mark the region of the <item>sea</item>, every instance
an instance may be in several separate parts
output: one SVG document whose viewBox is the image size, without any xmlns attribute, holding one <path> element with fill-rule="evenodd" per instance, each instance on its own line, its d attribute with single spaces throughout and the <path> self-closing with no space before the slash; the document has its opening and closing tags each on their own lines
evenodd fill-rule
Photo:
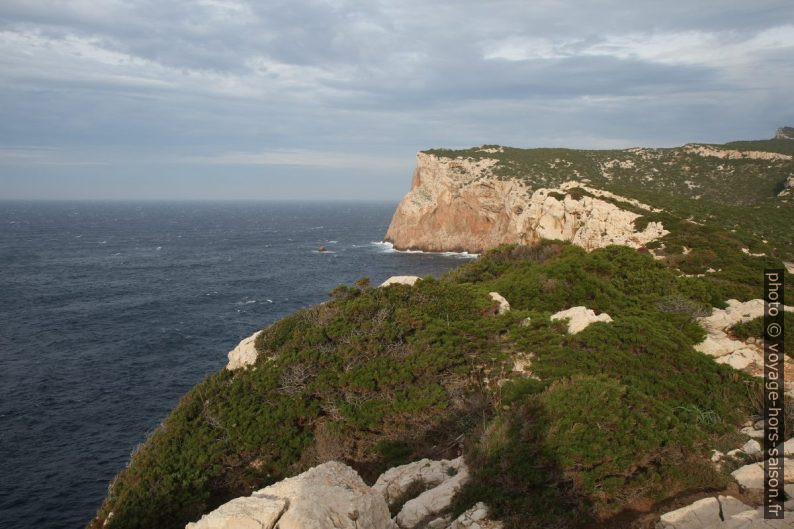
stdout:
<svg viewBox="0 0 794 529">
<path fill-rule="evenodd" d="M 96 512 L 114 475 L 123 469 L 136 446 L 159 424 L 189 388 L 225 366 L 227 353 L 243 338 L 302 307 L 322 302 L 334 287 L 368 276 L 375 285 L 393 275 L 440 275 L 466 261 L 471 255 L 400 252 L 381 242 L 395 208 L 395 203 L 189 202 L 0 202 L 0 528 L 83 528 Z"/>
</svg>

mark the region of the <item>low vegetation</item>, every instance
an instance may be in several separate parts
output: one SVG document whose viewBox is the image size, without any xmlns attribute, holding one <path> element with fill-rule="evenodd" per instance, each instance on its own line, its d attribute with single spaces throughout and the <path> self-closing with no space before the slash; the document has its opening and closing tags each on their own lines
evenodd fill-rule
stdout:
<svg viewBox="0 0 794 529">
<path fill-rule="evenodd" d="M 647 255 L 624 247 L 611 247 L 589 253 L 568 244 L 547 242 L 535 247 L 502 247 L 436 280 L 429 277 L 415 285 L 337 287 L 326 304 L 304 309 L 264 330 L 257 343 L 259 358 L 252 368 L 212 375 L 186 395 L 160 428 L 143 444 L 113 485 L 91 528 L 177 528 L 226 501 L 330 459 L 346 461 L 370 481 L 388 467 L 419 458 L 453 456 L 463 447 L 474 477 L 458 500 L 461 511 L 475 501 L 486 501 L 509 527 L 541 526 L 552 517 L 574 526 L 589 520 L 604 520 L 634 500 L 659 500 L 680 490 L 700 490 L 722 486 L 726 477 L 701 464 L 709 448 L 734 429 L 749 411 L 759 387 L 755 381 L 692 350 L 704 333 L 692 320 L 709 308 L 720 292 L 709 280 L 685 277 Z M 551 313 L 577 304 L 609 313 L 615 322 L 594 324 L 579 334 L 568 336 L 564 322 L 550 322 Z M 499 316 L 487 293 L 496 289 L 509 300 L 514 310 Z M 533 377 L 512 372 L 516 354 L 531 355 Z"/>
</svg>

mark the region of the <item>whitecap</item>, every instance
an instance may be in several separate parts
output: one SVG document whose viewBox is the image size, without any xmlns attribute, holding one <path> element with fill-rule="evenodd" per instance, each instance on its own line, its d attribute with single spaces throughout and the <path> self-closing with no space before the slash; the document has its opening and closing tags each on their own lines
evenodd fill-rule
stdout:
<svg viewBox="0 0 794 529">
<path fill-rule="evenodd" d="M 454 252 L 450 251 L 442 252 L 433 252 L 418 250 L 399 250 L 395 249 L 392 243 L 384 241 L 372 242 L 372 245 L 380 249 L 382 253 L 394 253 L 417 254 L 440 255 L 450 257 L 463 258 L 467 259 L 471 258 L 475 258 L 479 256 L 479 254 L 466 252 Z"/>
</svg>

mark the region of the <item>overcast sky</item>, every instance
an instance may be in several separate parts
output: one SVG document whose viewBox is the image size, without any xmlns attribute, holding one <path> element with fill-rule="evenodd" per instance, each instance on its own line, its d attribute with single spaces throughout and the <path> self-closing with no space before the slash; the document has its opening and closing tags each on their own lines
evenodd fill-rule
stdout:
<svg viewBox="0 0 794 529">
<path fill-rule="evenodd" d="M 416 150 L 434 147 L 465 147 L 490 143 L 520 146 L 612 147 L 677 145 L 692 141 L 717 142 L 770 137 L 778 126 L 794 123 L 794 1 L 666 0 L 377 1 L 109 0 L 1 0 L 0 5 L 0 198 L 235 199 L 398 199 L 408 190 Z"/>
</svg>

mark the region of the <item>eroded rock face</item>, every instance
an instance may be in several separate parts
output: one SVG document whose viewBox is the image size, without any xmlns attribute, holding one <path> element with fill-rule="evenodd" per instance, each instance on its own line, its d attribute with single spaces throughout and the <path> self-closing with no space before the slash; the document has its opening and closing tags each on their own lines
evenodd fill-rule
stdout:
<svg viewBox="0 0 794 529">
<path fill-rule="evenodd" d="M 505 243 L 532 244 L 542 238 L 568 240 L 589 250 L 615 244 L 638 248 L 667 233 L 660 223 L 652 222 L 642 231 L 635 230 L 634 221 L 639 215 L 621 208 L 606 199 L 618 199 L 650 211 L 649 206 L 599 190 L 588 188 L 577 182 L 568 182 L 556 189 L 529 190 L 524 182 L 514 179 L 498 179 L 490 171 L 497 161 L 487 158 L 476 161 L 440 157 L 419 152 L 411 189 L 398 206 L 385 238 L 399 250 L 414 249 L 429 251 L 458 251 L 481 252 Z M 577 186 L 593 195 L 574 199 L 565 192 Z"/>
<path fill-rule="evenodd" d="M 188 524 L 185 529 L 273 529 L 276 525 L 280 529 L 357 529 L 368 528 L 396 529 L 383 497 L 366 485 L 355 471 L 342 463 L 328 462 L 313 468 L 295 477 L 286 479 L 256 492 L 251 497 L 235 499 L 203 517 L 199 522 Z"/>
<path fill-rule="evenodd" d="M 241 368 L 255 363 L 258 354 L 255 347 L 255 341 L 256 339 L 262 331 L 261 330 L 244 339 L 232 350 L 228 354 L 228 361 L 226 369 L 233 370 Z"/>
<path fill-rule="evenodd" d="M 568 319 L 568 334 L 575 334 L 583 330 L 592 323 L 599 322 L 613 322 L 612 318 L 606 313 L 596 315 L 594 311 L 583 306 L 577 306 L 556 313 L 549 318 L 553 321 L 557 320 Z"/>
</svg>

